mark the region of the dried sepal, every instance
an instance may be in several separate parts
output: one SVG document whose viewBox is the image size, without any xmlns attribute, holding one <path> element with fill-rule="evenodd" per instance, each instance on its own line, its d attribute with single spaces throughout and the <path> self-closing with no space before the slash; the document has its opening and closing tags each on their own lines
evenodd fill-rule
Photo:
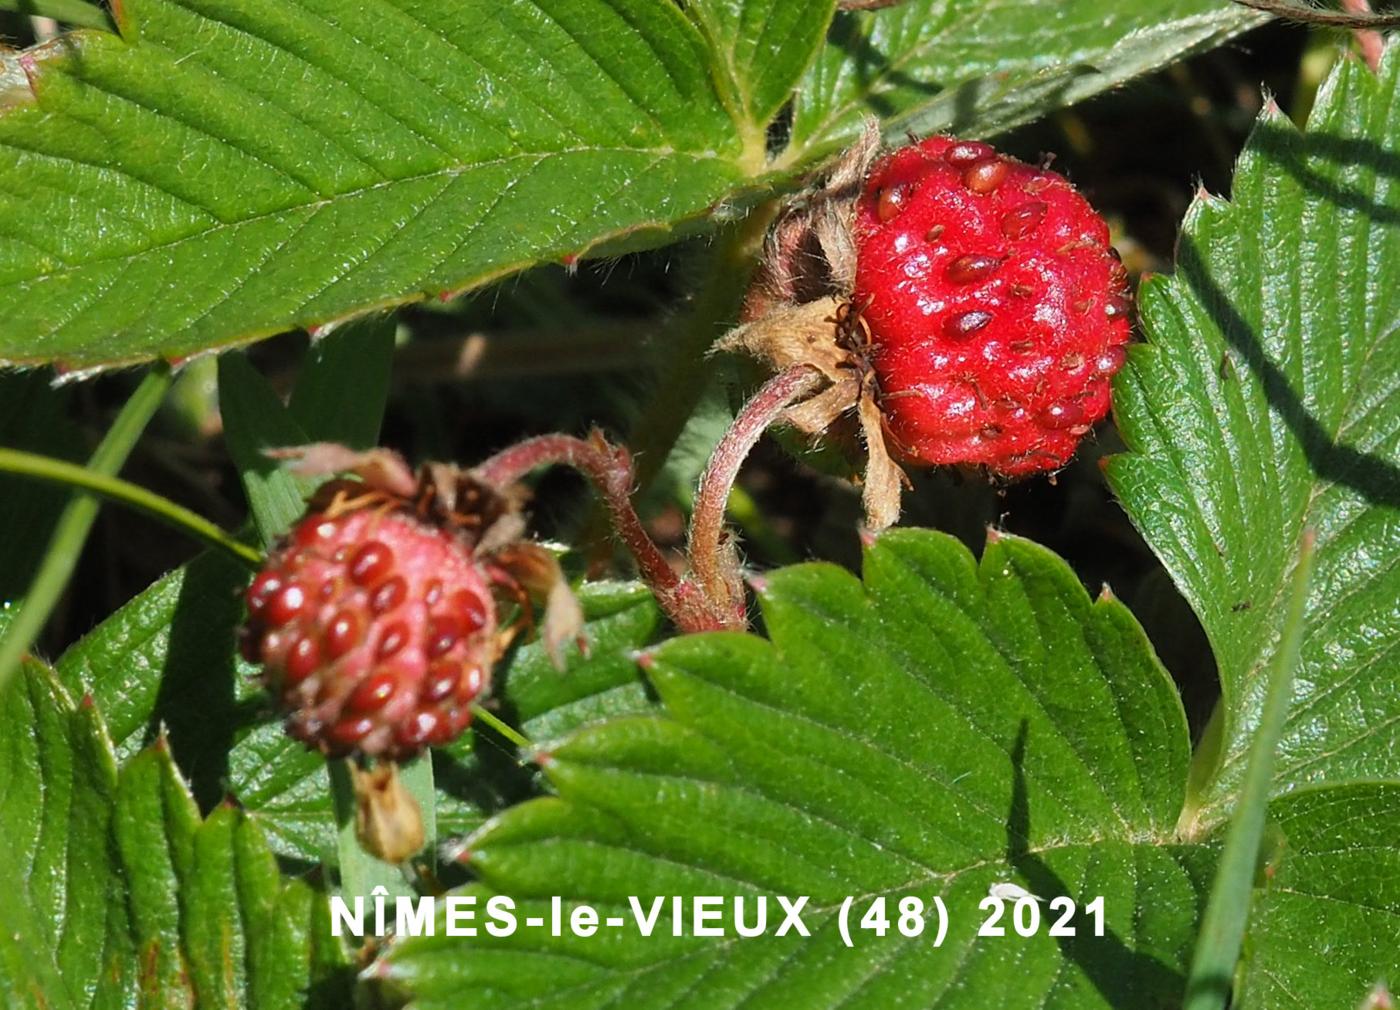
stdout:
<svg viewBox="0 0 1400 1010">
<path fill-rule="evenodd" d="M 812 366 L 834 383 L 846 376 L 851 354 L 839 345 L 837 321 L 843 303 L 837 297 L 828 296 L 807 303 L 774 305 L 763 317 L 732 329 L 713 346 L 719 351 L 742 351 L 764 362 L 776 373 L 803 364 Z"/>
<path fill-rule="evenodd" d="M 565 643 L 582 639 L 584 618 L 553 553 L 525 539 L 525 488 L 517 482 L 498 483 L 475 471 L 435 462 L 413 470 L 398 454 L 381 448 L 361 452 L 326 442 L 270 452 L 301 474 L 354 474 L 331 478 L 311 493 L 307 515 L 273 550 L 249 600 L 249 620 L 241 642 L 248 660 L 261 662 L 289 715 L 288 732 L 330 755 L 355 754 L 404 759 L 458 735 L 470 719 L 470 701 L 489 687 L 491 668 L 520 629 L 539 627 L 548 656 L 560 667 Z M 503 630 L 496 623 L 501 598 L 522 604 L 522 620 Z M 392 565 L 413 557 L 433 559 L 427 571 L 422 563 L 395 574 Z M 396 609 L 409 602 L 418 608 L 408 620 Z M 380 626 L 384 636 L 376 645 L 365 629 Z M 544 609 L 537 626 L 536 605 Z M 455 654 L 470 645 L 470 655 Z"/>
<path fill-rule="evenodd" d="M 412 497 L 418 485 L 414 472 L 398 453 L 385 449 L 357 450 L 335 443 L 322 442 L 296 447 L 267 449 L 264 454 L 271 458 L 285 461 L 292 472 L 304 476 L 326 476 L 337 473 L 352 473 L 374 489 L 405 498 Z"/>
<path fill-rule="evenodd" d="M 867 460 L 863 478 L 862 497 L 867 527 L 873 532 L 879 532 L 895 524 L 899 520 L 902 488 L 909 483 L 907 475 L 893 460 L 886 443 L 883 415 L 873 395 L 863 394 L 858 401 L 859 421 L 866 445 Z"/>
<path fill-rule="evenodd" d="M 888 451 L 873 371 L 866 353 L 869 335 L 852 300 L 856 266 L 854 223 L 857 202 L 880 145 L 879 125 L 869 119 L 859 140 L 833 165 L 820 185 L 789 208 L 770 232 L 762 262 L 746 301 L 741 324 L 716 343 L 717 350 L 745 353 L 762 361 L 777 374 L 804 364 L 818 370 L 827 381 L 826 386 L 787 408 L 781 419 L 806 435 L 853 434 L 852 421 L 859 427 L 866 453 L 863 495 L 867 525 L 877 532 L 898 520 L 901 483 L 908 482 Z"/>
<path fill-rule="evenodd" d="M 355 828 L 357 840 L 365 851 L 386 862 L 397 864 L 405 861 L 423 849 L 425 842 L 425 833 L 421 809 L 417 801 L 402 784 L 398 774 L 398 765 L 393 762 L 380 762 L 368 770 L 351 761 L 350 765 L 355 801 Z"/>
<path fill-rule="evenodd" d="M 832 165 L 820 185 L 793 201 L 772 227 L 741 313 L 741 322 L 751 322 L 769 314 L 774 309 L 816 301 L 828 295 L 847 300 L 854 285 L 855 253 L 852 226 L 863 182 L 880 148 L 878 122 L 868 118 L 860 138 Z"/>
<path fill-rule="evenodd" d="M 453 530 L 468 547 L 487 554 L 523 538 L 526 528 L 522 510 L 529 493 L 520 485 L 499 486 L 481 479 L 471 471 L 447 463 L 428 463 L 415 472 L 398 453 L 384 448 L 357 450 L 333 443 L 314 443 L 303 446 L 265 450 L 268 457 L 285 461 L 291 471 L 303 476 L 325 476 L 346 472 L 359 478 L 361 489 L 395 499 L 395 504 L 413 510 L 421 517 Z M 312 497 L 312 504 L 324 507 L 336 493 L 346 493 L 358 485 L 342 480 L 322 485 Z"/>
<path fill-rule="evenodd" d="M 538 626 L 541 642 L 553 665 L 560 670 L 564 669 L 563 647 L 573 640 L 583 645 L 584 614 L 554 553 L 541 545 L 529 542 L 518 542 L 502 549 L 492 556 L 493 565 L 499 568 L 511 584 L 524 591 L 520 602 L 531 611 L 536 604 L 543 606 L 543 617 Z"/>
</svg>

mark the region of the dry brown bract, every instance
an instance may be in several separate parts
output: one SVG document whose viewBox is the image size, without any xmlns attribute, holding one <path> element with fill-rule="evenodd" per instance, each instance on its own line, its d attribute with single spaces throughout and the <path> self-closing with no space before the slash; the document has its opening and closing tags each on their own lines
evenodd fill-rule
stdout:
<svg viewBox="0 0 1400 1010">
<path fill-rule="evenodd" d="M 387 862 L 399 864 L 421 851 L 425 843 L 425 832 L 419 804 L 399 780 L 396 763 L 384 762 L 367 771 L 354 764 L 350 765 L 355 795 L 355 820 L 356 836 L 365 851 Z"/>
<path fill-rule="evenodd" d="M 836 163 L 821 186 L 798 201 L 780 218 L 770 233 L 762 261 L 745 302 L 742 323 L 715 345 L 721 350 L 742 351 L 767 363 L 776 373 L 806 364 L 823 374 L 828 385 L 786 411 L 783 419 L 808 436 L 817 437 L 853 418 L 865 444 L 866 460 L 862 494 L 867 524 L 874 532 L 886 528 L 899 519 L 901 486 L 908 481 L 888 451 L 875 376 L 868 357 L 869 331 L 852 299 L 856 255 L 853 230 L 856 203 L 879 147 L 878 127 L 871 120 L 859 141 Z"/>
</svg>

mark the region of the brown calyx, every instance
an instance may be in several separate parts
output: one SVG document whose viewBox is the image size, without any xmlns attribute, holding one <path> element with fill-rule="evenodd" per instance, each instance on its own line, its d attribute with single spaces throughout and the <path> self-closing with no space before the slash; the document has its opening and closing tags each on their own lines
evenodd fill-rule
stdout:
<svg viewBox="0 0 1400 1010">
<path fill-rule="evenodd" d="M 743 352 L 767 364 L 777 374 L 805 364 L 828 380 L 814 394 L 784 410 L 782 420 L 812 438 L 839 433 L 842 427 L 856 427 L 866 448 L 862 495 L 868 527 L 875 532 L 886 528 L 899 519 L 901 487 L 909 482 L 888 451 L 875 374 L 869 362 L 870 332 L 851 296 L 855 274 L 854 210 L 879 147 L 878 126 L 871 120 L 857 143 L 835 164 L 821 185 L 790 207 L 770 232 L 763 258 L 745 301 L 740 324 L 717 343 L 716 350 Z"/>
</svg>

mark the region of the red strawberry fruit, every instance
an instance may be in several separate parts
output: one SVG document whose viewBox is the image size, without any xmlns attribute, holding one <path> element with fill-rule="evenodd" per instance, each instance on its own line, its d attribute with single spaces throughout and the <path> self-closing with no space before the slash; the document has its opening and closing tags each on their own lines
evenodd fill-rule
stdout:
<svg viewBox="0 0 1400 1010">
<path fill-rule="evenodd" d="M 1122 365 L 1131 326 L 1126 274 L 1110 244 L 1107 224 L 1061 175 L 1002 156 L 988 145 L 938 136 L 901 149 L 877 163 L 870 172 L 855 215 L 856 264 L 853 306 L 869 329 L 871 359 L 878 382 L 878 398 L 893 454 L 907 464 L 977 464 L 996 474 L 1016 477 L 1059 468 L 1071 458 L 1080 440 L 1110 409 L 1109 379 Z"/>
<path fill-rule="evenodd" d="M 458 737 L 471 720 L 474 701 L 488 688 L 492 666 L 517 632 L 533 623 L 536 601 L 545 605 L 540 638 L 553 663 L 562 669 L 564 643 L 581 640 L 583 614 L 552 551 L 524 539 L 523 490 L 504 478 L 492 479 L 448 464 L 428 463 L 414 472 L 398 454 L 385 449 L 358 451 L 328 442 L 299 447 L 267 451 L 302 475 L 354 474 L 322 484 L 311 497 L 307 513 L 270 552 L 245 594 L 247 620 L 240 632 L 240 648 L 247 661 L 262 665 L 264 682 L 285 713 L 288 734 L 330 757 L 349 757 L 356 803 L 355 834 L 366 851 L 391 863 L 407 860 L 422 848 L 425 836 L 419 805 L 398 778 L 397 765 Z M 495 592 L 518 604 L 522 615 L 508 627 L 498 628 Z"/>
<path fill-rule="evenodd" d="M 400 761 L 455 738 L 470 721 L 472 700 L 485 689 L 497 651 L 495 606 L 486 577 L 470 551 L 451 532 L 376 499 L 361 507 L 346 506 L 343 495 L 331 508 L 313 508 L 271 554 L 245 595 L 249 618 L 240 641 L 246 659 L 262 664 L 268 687 L 288 712 L 288 733 L 333 757 L 357 753 Z"/>
</svg>

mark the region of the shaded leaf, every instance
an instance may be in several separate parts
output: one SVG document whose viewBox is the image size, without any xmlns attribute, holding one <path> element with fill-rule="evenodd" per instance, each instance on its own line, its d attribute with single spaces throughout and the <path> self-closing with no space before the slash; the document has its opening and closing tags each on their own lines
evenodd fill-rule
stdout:
<svg viewBox="0 0 1400 1010">
<path fill-rule="evenodd" d="M 314 440 L 292 415 L 268 382 L 241 354 L 225 354 L 219 360 L 218 381 L 220 410 L 224 424 L 225 441 L 247 496 L 251 517 L 264 548 L 269 547 L 305 510 L 305 500 L 321 480 L 297 477 L 279 461 L 266 456 L 266 450 L 307 444 Z"/>
<path fill-rule="evenodd" d="M 71 496 L 64 488 L 0 473 L 0 506 L 5 536 L 0 539 L 0 603 L 16 601 L 27 591 L 61 512 Z M 0 445 L 73 461 L 82 459 L 85 453 L 81 434 L 71 420 L 71 389 L 52 389 L 46 375 L 36 372 L 25 374 L 0 374 Z"/>
<path fill-rule="evenodd" d="M 828 45 L 799 86 L 793 126 L 793 146 L 806 151 L 828 151 L 855 139 L 865 115 L 882 119 L 887 136 L 899 137 L 906 128 L 920 134 L 942 131 L 971 135 L 989 135 L 1092 95 L 1190 53 L 1205 49 L 1265 20 L 1260 14 L 1213 0 L 1173 0 L 1149 5 L 1104 3 L 1100 0 L 907 0 L 878 12 L 837 14 Z"/>
<path fill-rule="evenodd" d="M 1112 459 L 1107 470 L 1115 491 L 1202 621 L 1218 659 L 1224 699 L 1221 766 L 1199 800 L 1198 831 L 1220 816 L 1240 781 L 1248 743 L 1261 711 L 1268 667 L 1278 647 L 1290 579 L 1304 528 L 1317 530 L 1316 568 L 1306 608 L 1302 658 L 1276 767 L 1276 792 L 1311 783 L 1400 776 L 1400 752 L 1394 747 L 1395 699 L 1400 688 L 1400 454 L 1400 293 L 1393 281 L 1400 268 L 1400 158 L 1394 140 L 1400 133 L 1400 51 L 1392 44 L 1378 79 L 1356 61 L 1342 60 L 1321 92 L 1306 132 L 1299 132 L 1273 105 L 1265 110 L 1237 166 L 1230 202 L 1203 194 L 1192 204 L 1179 242 L 1176 274 L 1145 284 L 1140 306 L 1149 346 L 1134 349 L 1116 385 L 1115 413 L 1131 452 Z"/>
<path fill-rule="evenodd" d="M 377 444 L 389 391 L 396 326 L 392 317 L 357 321 L 337 330 L 331 338 L 313 341 L 286 407 L 304 432 L 315 432 L 316 440 L 334 442 L 365 450 Z"/>
</svg>

